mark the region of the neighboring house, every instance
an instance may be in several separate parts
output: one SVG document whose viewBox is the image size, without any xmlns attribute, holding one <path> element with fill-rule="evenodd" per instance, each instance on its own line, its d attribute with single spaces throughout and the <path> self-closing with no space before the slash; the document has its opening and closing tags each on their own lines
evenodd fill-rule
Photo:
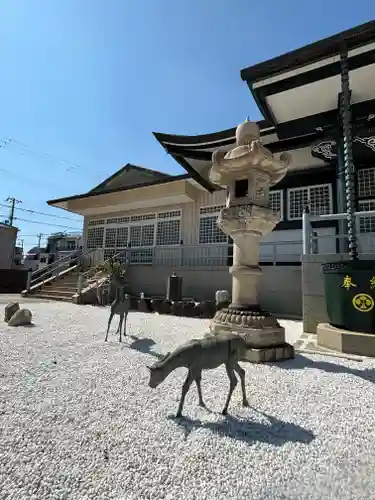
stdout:
<svg viewBox="0 0 375 500">
<path fill-rule="evenodd" d="M 297 314 L 301 309 L 300 257 L 302 252 L 302 214 L 305 204 L 315 216 L 346 211 L 341 156 L 341 123 L 337 107 L 340 88 L 340 51 L 343 43 L 347 43 L 352 91 L 353 140 L 357 187 L 357 209 L 366 211 L 375 209 L 375 87 L 371 84 L 375 77 L 375 21 L 310 45 L 242 71 L 241 76 L 247 83 L 265 119 L 258 122 L 263 143 L 275 154 L 287 151 L 293 156 L 288 174 L 271 192 L 270 205 L 281 214 L 281 222 L 261 243 L 260 260 L 263 270 L 261 297 L 265 306 L 274 311 L 284 307 L 284 311 Z M 216 288 L 230 288 L 231 280 L 227 269 L 231 264 L 232 244 L 216 225 L 217 216 L 226 199 L 226 192 L 211 184 L 208 178 L 212 152 L 218 148 L 229 149 L 235 143 L 235 127 L 227 130 L 201 136 L 184 136 L 155 133 L 155 137 L 165 149 L 186 170 L 185 174 L 172 176 L 128 164 L 108 179 L 87 193 L 49 201 L 48 204 L 84 216 L 84 249 L 102 249 L 103 260 L 129 246 L 129 280 L 135 291 L 164 294 L 166 277 L 176 269 L 183 278 L 188 295 L 212 298 Z M 337 233 L 339 229 L 336 221 L 314 222 L 314 230 L 319 238 L 316 253 L 339 253 Z M 374 252 L 375 220 L 371 217 L 360 217 L 360 247 L 363 252 Z"/>
<path fill-rule="evenodd" d="M 45 248 L 39 247 L 34 247 L 28 251 L 23 262 L 25 267 L 34 271 L 45 267 L 52 262 L 72 254 L 76 251 L 83 247 L 83 238 L 81 233 L 56 233 L 47 237 L 47 245 Z"/>
<path fill-rule="evenodd" d="M 15 248 L 18 230 L 16 227 L 5 224 L 0 223 L 0 270 L 7 269 L 12 269 L 14 266 L 14 260 Z"/>
<path fill-rule="evenodd" d="M 83 246 L 83 240 L 82 233 L 55 233 L 57 234 L 50 235 L 47 239 L 47 252 L 56 254 L 57 258 L 61 258 L 65 253 L 70 253 L 78 249 Z"/>
<path fill-rule="evenodd" d="M 14 255 L 14 265 L 17 266 L 21 266 L 23 263 L 23 247 L 15 246 Z"/>
<path fill-rule="evenodd" d="M 24 266 L 28 269 L 32 269 L 30 270 L 35 271 L 39 268 L 41 255 L 43 255 L 46 253 L 46 249 L 41 247 L 32 247 L 26 254 L 24 260 Z"/>
</svg>

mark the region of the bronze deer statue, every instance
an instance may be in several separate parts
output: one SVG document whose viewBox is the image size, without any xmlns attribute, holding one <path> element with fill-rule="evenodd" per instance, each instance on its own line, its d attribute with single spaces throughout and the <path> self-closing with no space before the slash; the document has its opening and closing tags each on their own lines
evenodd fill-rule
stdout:
<svg viewBox="0 0 375 500">
<path fill-rule="evenodd" d="M 105 264 L 98 266 L 98 270 L 104 273 L 107 273 L 111 283 L 113 283 L 116 289 L 116 296 L 110 307 L 110 314 L 105 340 L 106 342 L 108 339 L 108 334 L 113 317 L 116 315 L 120 316 L 118 328 L 116 334 L 119 333 L 119 342 L 122 342 L 122 329 L 124 326 L 124 336 L 126 336 L 126 330 L 127 318 L 131 303 L 130 302 L 130 296 L 123 291 L 126 285 L 124 278 L 126 268 L 121 263 L 110 258 Z"/>
<path fill-rule="evenodd" d="M 150 372 L 149 387 L 155 388 L 164 381 L 169 374 L 177 368 L 182 367 L 186 367 L 188 371 L 187 377 L 183 385 L 181 397 L 176 417 L 181 417 L 184 403 L 186 395 L 192 383 L 195 382 L 197 387 L 199 402 L 200 406 L 205 407 L 202 395 L 201 386 L 201 380 L 202 370 L 213 369 L 225 363 L 226 370 L 230 383 L 230 387 L 226 402 L 222 411 L 223 416 L 227 414 L 232 394 L 238 382 L 235 372 L 238 374 L 241 382 L 242 396 L 242 403 L 244 407 L 249 406 L 246 394 L 245 381 L 245 371 L 239 364 L 239 360 L 243 359 L 247 348 L 245 341 L 239 336 L 232 334 L 228 334 L 218 337 L 208 336 L 202 339 L 195 339 L 185 344 L 180 346 L 173 352 L 167 354 L 164 358 L 148 368 Z"/>
</svg>

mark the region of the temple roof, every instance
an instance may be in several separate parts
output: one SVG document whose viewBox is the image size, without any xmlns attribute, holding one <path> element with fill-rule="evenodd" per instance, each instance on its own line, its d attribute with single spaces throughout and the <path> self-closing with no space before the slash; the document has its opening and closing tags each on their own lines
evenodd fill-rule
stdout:
<svg viewBox="0 0 375 500">
<path fill-rule="evenodd" d="M 113 174 L 101 183 L 89 191 L 92 192 L 99 192 L 110 189 L 136 187 L 136 186 L 157 180 L 165 179 L 171 177 L 169 174 L 155 170 L 149 169 L 128 163 Z"/>
<path fill-rule="evenodd" d="M 164 148 L 187 172 L 195 180 L 209 191 L 221 188 L 212 184 L 208 179 L 208 172 L 211 164 L 212 153 L 219 148 L 224 149 L 229 149 L 235 142 L 236 127 L 213 133 L 192 136 L 167 134 L 154 132 L 154 136 Z M 274 127 L 270 125 L 267 120 L 262 120 L 258 122 L 263 143 L 267 143 L 272 138 L 276 138 Z"/>
<path fill-rule="evenodd" d="M 209 180 L 209 171 L 212 165 L 212 153 L 219 148 L 223 150 L 228 150 L 236 143 L 235 138 L 236 128 L 231 128 L 226 130 L 210 134 L 195 136 L 188 136 L 154 133 L 155 137 L 164 148 L 187 172 L 190 176 L 206 189 L 211 192 L 222 188 L 213 184 Z M 261 137 L 262 143 L 273 153 L 279 153 L 284 151 L 297 150 L 301 152 L 295 152 L 294 157 L 299 159 L 291 169 L 298 168 L 298 163 L 300 163 L 301 168 L 305 168 L 305 161 L 306 154 L 302 152 L 305 148 L 321 137 L 321 131 L 314 131 L 313 133 L 280 141 L 277 135 L 274 127 L 270 127 L 268 122 L 261 121 L 257 124 L 261 127 Z"/>
<path fill-rule="evenodd" d="M 363 114 L 375 113 L 375 88 L 372 83 L 375 79 L 375 20 L 359 26 L 242 70 L 241 77 L 247 83 L 262 114 L 277 130 L 279 138 L 291 137 L 298 134 L 312 133 L 317 127 L 329 128 L 334 126 L 337 122 L 338 97 L 341 91 L 340 53 L 345 47 L 348 52 L 348 63 L 350 75 L 350 84 L 352 91 L 352 103 L 354 118 L 362 118 Z"/>
<path fill-rule="evenodd" d="M 242 70 L 241 77 L 248 85 L 259 108 L 265 119 L 258 122 L 261 132 L 262 143 L 274 153 L 290 150 L 294 151 L 295 162 L 291 169 L 306 168 L 312 144 L 325 138 L 337 134 L 338 114 L 338 102 L 341 89 L 341 75 L 340 52 L 345 47 L 348 52 L 348 62 L 352 95 L 352 113 L 354 129 L 366 126 L 372 121 L 375 115 L 375 27 L 375 20 Z M 208 175 L 213 151 L 219 148 L 228 150 L 235 142 L 235 127 L 219 132 L 195 136 L 191 136 L 154 133 L 155 137 L 164 148 L 197 182 L 210 191 L 217 189 L 209 180 Z M 311 166 L 317 166 L 312 158 L 310 156 Z"/>
</svg>

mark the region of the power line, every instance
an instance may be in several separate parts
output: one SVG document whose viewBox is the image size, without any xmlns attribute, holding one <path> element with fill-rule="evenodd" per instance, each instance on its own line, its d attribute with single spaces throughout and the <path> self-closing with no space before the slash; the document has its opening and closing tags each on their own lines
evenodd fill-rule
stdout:
<svg viewBox="0 0 375 500">
<path fill-rule="evenodd" d="M 71 217 L 68 217 L 51 214 L 46 213 L 32 210 L 30 209 L 18 208 L 17 210 L 34 214 L 42 215 L 51 217 L 56 218 L 69 220 L 73 221 L 80 222 L 80 221 Z M 0 203 L 0 206 L 3 207 L 7 207 L 9 206 Z"/>
<path fill-rule="evenodd" d="M 14 217 L 14 220 L 18 220 L 20 221 L 38 224 L 51 226 L 55 227 L 59 227 L 67 229 L 71 229 L 76 231 L 80 231 L 80 228 L 68 226 L 57 224 L 50 223 L 39 221 L 32 220 L 28 219 L 18 218 L 20 217 Z M 7 217 L 6 215 L 2 214 L 0 214 L 0 217 Z"/>
<path fill-rule="evenodd" d="M 5 137 L 5 141 L 4 139 L 0 140 L 5 144 L 1 147 L 9 146 L 7 145 L 18 147 L 22 149 L 27 153 L 35 155 L 50 161 L 52 160 L 56 163 L 59 163 L 66 166 L 65 170 L 68 171 L 80 169 L 85 170 L 92 174 L 96 175 L 102 175 L 98 172 L 94 172 L 90 169 L 77 163 L 66 160 L 50 153 L 44 151 L 40 151 L 24 143 L 13 138 Z"/>
<path fill-rule="evenodd" d="M 37 180 L 35 178 L 28 177 L 22 173 L 22 174 L 15 172 L 2 168 L 0 168 L 0 171 L 24 180 L 27 180 L 33 183 Z M 5 149 L 5 147 L 13 143 L 16 145 L 16 142 L 21 145 L 23 143 L 19 143 L 13 139 L 8 139 L 0 139 L 0 149 Z M 54 189 L 57 187 L 57 184 L 53 184 L 46 182 L 43 180 L 38 180 L 38 184 L 43 185 L 46 187 Z M 12 152 L 14 152 L 22 156 L 27 156 L 27 154 L 16 149 L 14 150 L 10 149 L 7 147 L 6 150 Z M 47 161 L 49 157 L 53 158 L 53 156 L 46 153 L 39 153 L 39 157 L 46 159 Z M 95 182 L 97 182 L 97 176 L 102 177 L 102 174 L 98 173 L 89 171 L 92 175 L 95 175 Z M 37 152 L 32 153 L 32 149 L 25 151 L 29 154 L 34 154 L 34 156 L 38 156 Z M 69 165 L 67 161 L 55 159 L 54 163 L 60 163 L 63 161 Z M 85 168 L 78 165 L 79 164 L 71 164 L 75 166 L 76 170 L 80 167 L 81 169 Z M 64 168 L 64 171 L 71 171 L 71 168 Z"/>
</svg>

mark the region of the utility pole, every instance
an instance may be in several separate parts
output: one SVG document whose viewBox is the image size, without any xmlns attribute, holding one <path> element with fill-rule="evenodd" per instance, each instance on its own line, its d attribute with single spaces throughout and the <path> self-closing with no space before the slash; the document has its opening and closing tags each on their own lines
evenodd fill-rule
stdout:
<svg viewBox="0 0 375 500">
<path fill-rule="evenodd" d="M 43 235 L 44 234 L 40 233 L 36 236 L 38 237 L 38 247 L 42 246 L 41 245 L 41 240 L 43 236 Z"/>
<path fill-rule="evenodd" d="M 8 197 L 5 201 L 10 203 L 10 211 L 9 222 L 10 226 L 13 226 L 14 217 L 15 205 L 17 203 L 22 203 L 22 201 L 17 199 L 13 197 Z"/>
</svg>

